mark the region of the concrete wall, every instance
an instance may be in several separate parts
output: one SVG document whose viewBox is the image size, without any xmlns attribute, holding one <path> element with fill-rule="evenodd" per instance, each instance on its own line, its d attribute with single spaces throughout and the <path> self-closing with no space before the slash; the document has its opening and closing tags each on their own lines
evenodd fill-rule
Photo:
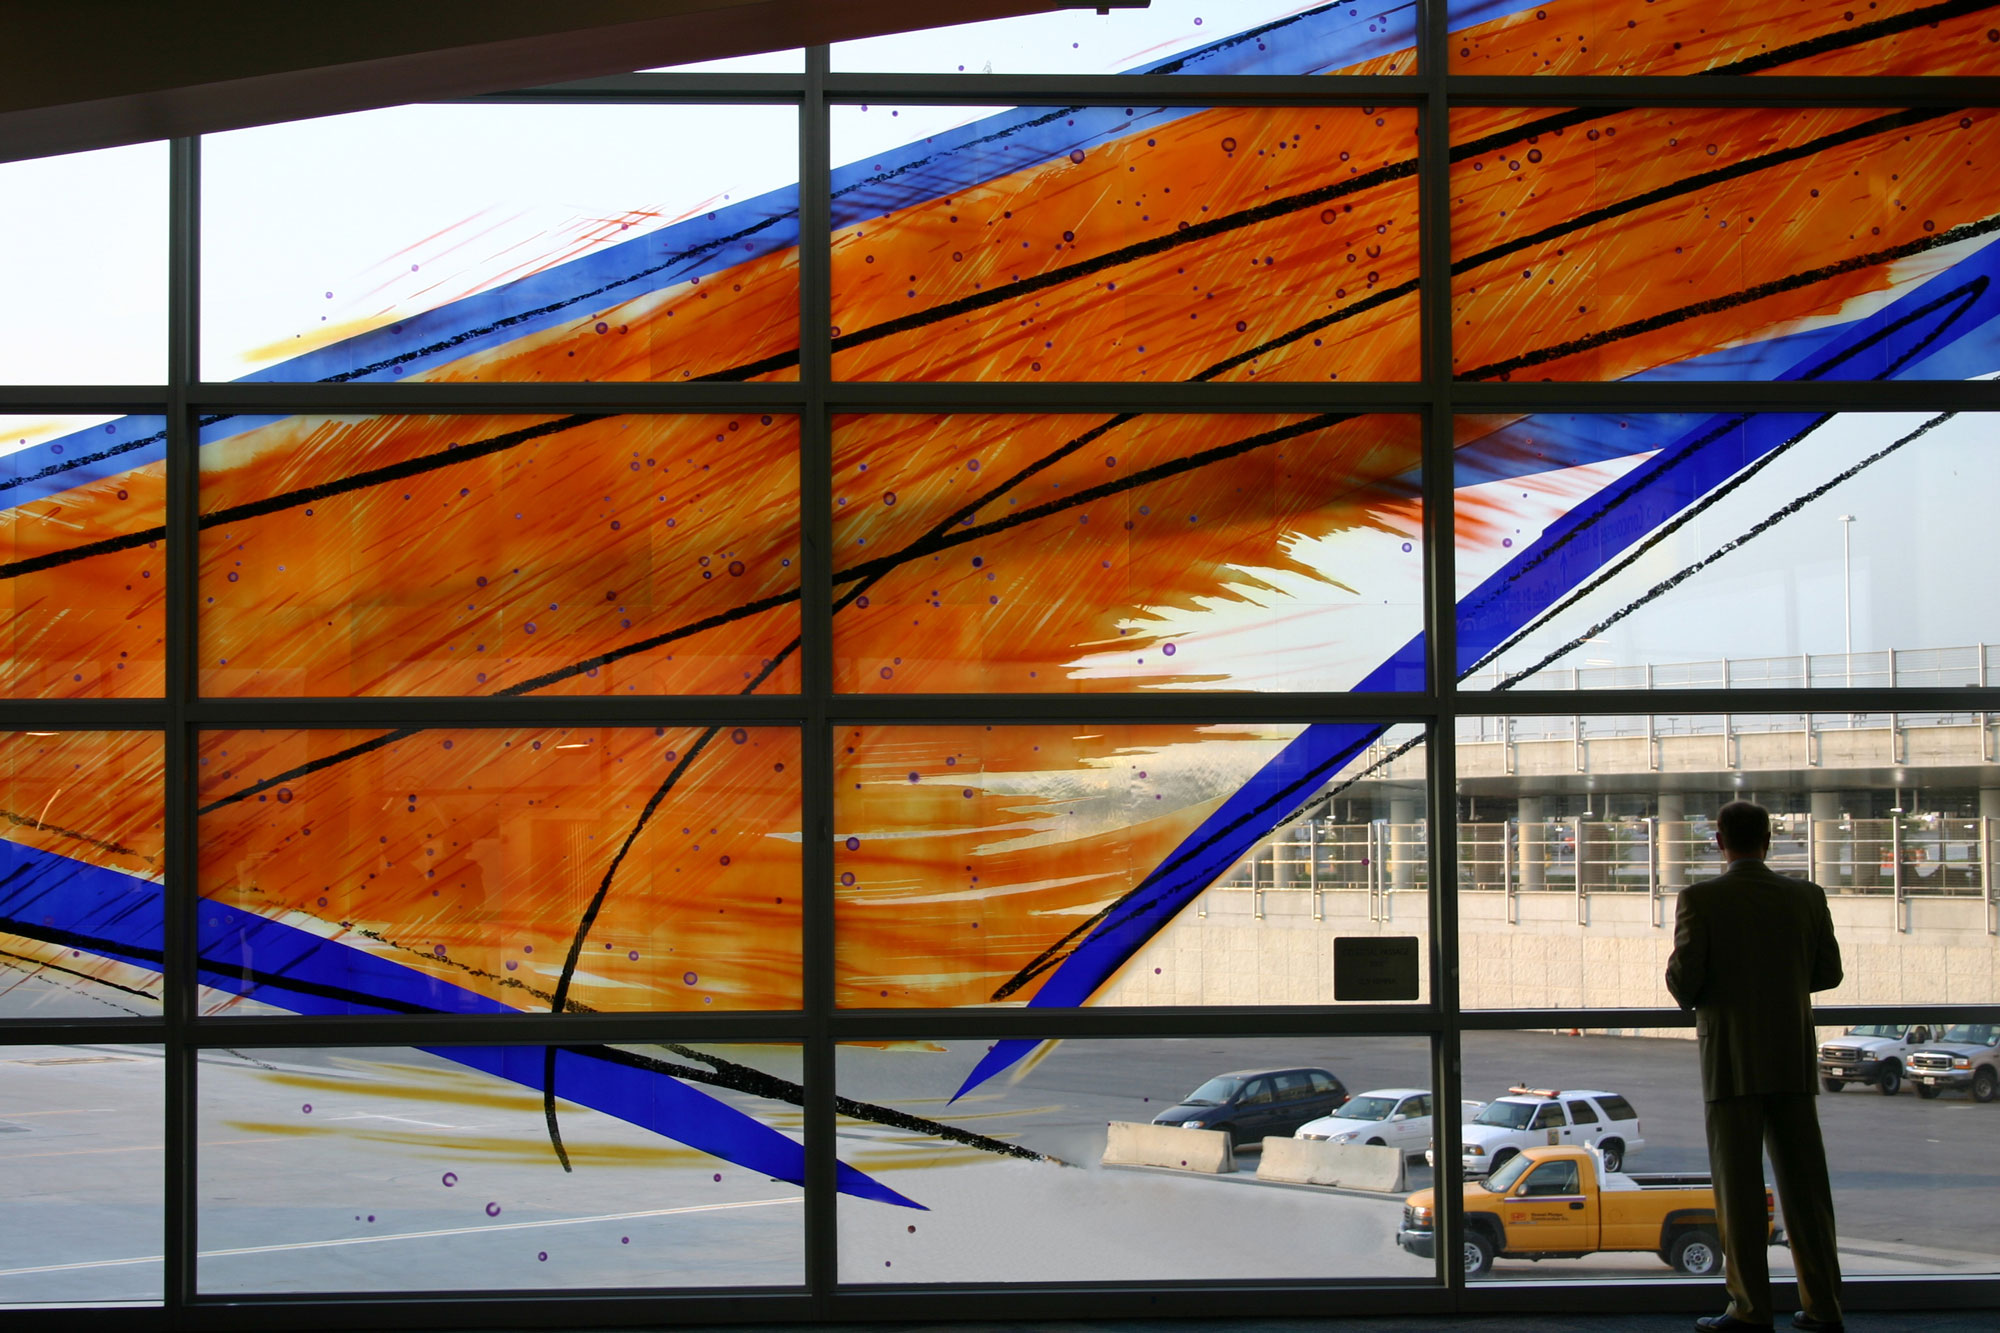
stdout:
<svg viewBox="0 0 2000 1333">
<path fill-rule="evenodd" d="M 1428 935 L 1428 899 L 1419 891 L 1373 895 L 1356 891 L 1323 891 L 1316 921 L 1311 893 L 1300 889 L 1250 891 L 1213 889 L 1137 956 L 1098 1002 L 1117 1005 L 1332 1004 L 1334 938 L 1343 935 Z M 1653 904 L 1644 893 L 1587 894 L 1580 925 L 1577 898 L 1566 892 L 1517 893 L 1469 892 L 1460 894 L 1461 996 L 1466 1008 L 1643 1007 L 1672 1005 L 1662 980 L 1672 941 L 1673 898 Z M 1904 906 L 1907 930 L 1898 930 L 1894 898 L 1884 894 L 1829 899 L 1848 977 L 1841 987 L 1818 998 L 1829 1004 L 1991 1003 L 2000 1000 L 2000 936 L 1987 933 L 1987 906 L 1976 898 L 1910 898 Z M 1692 1029 L 1666 1029 L 1660 1035 L 1692 1036 Z"/>
</svg>

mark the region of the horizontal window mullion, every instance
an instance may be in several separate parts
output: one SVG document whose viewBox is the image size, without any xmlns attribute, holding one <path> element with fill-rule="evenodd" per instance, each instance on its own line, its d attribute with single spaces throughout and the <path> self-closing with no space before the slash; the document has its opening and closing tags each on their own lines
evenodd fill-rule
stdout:
<svg viewBox="0 0 2000 1333">
<path fill-rule="evenodd" d="M 454 698 L 356 698 L 208 699 L 185 708 L 185 720 L 200 727 L 504 727 L 526 725 L 654 726 L 661 725 L 779 725 L 804 721 L 808 711 L 798 696 L 733 694 L 709 696 L 474 696 Z"/>
<path fill-rule="evenodd" d="M 1444 86 L 1448 102 L 1462 106 L 1600 106 L 1845 107 L 1946 105 L 1969 106 L 2000 104 L 2000 78 L 1976 76 L 1902 76 L 1898 77 L 1738 75 L 1651 75 L 1534 75 L 1504 76 L 1448 75 Z"/>
<path fill-rule="evenodd" d="M 0 1019 L 0 1063 L 7 1061 L 6 1047 L 49 1045 L 67 1046 L 109 1044 L 125 1045 L 162 1043 L 166 1037 L 167 1019 L 135 1017 L 105 1018 L 85 1017 L 44 1019 L 28 1018 Z"/>
<path fill-rule="evenodd" d="M 1460 717 L 1518 714 L 1553 715 L 1810 713 L 1815 714 L 1957 712 L 2000 710 L 2000 688 L 1963 687 L 1727 689 L 1474 691 L 1458 690 L 1449 709 Z"/>
<path fill-rule="evenodd" d="M 1806 381 L 1560 382 L 1507 382 L 1467 380 L 1452 384 L 1452 405 L 1458 412 L 1677 412 L 1846 411 L 1906 412 L 1954 410 L 2000 410 L 2000 381 Z"/>
<path fill-rule="evenodd" d="M 198 412 L 275 413 L 523 413 L 795 411 L 806 401 L 804 391 L 795 383 L 582 382 L 331 384 L 310 381 L 297 383 L 204 382 L 190 387 L 190 400 Z"/>
<path fill-rule="evenodd" d="M 827 389 L 827 403 L 836 412 L 888 411 L 1123 412 L 1258 412 L 1289 409 L 1319 411 L 1349 408 L 1358 411 L 1419 412 L 1436 400 L 1435 388 L 1415 382 L 1331 383 L 1299 382 L 1217 383 L 1175 382 L 889 382 L 843 381 Z"/>
<path fill-rule="evenodd" d="M 1125 75 L 837 73 L 829 75 L 824 83 L 830 102 L 1007 106 L 1072 102 L 1105 105 L 1143 101 L 1148 105 L 1227 106 L 1365 106 L 1416 105 L 1425 98 L 1425 86 L 1412 75 Z"/>
</svg>

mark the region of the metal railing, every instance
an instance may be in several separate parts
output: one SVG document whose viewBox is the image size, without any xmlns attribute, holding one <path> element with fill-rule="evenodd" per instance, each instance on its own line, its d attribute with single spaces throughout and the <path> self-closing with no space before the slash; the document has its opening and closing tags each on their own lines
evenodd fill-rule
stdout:
<svg viewBox="0 0 2000 1333">
<path fill-rule="evenodd" d="M 1657 903 L 1688 884 L 1722 871 L 1710 819 L 1668 820 L 1646 818 L 1467 821 L 1457 825 L 1459 888 L 1465 892 L 1564 892 L 1578 897 L 1580 921 L 1588 894 L 1645 893 Z M 1922 814 L 1880 819 L 1774 815 L 1770 864 L 1777 871 L 1813 880 L 1832 894 L 1889 896 L 1896 901 L 1898 928 L 1908 929 L 1907 901 L 1914 897 L 1976 897 L 1988 902 L 1988 933 L 1996 933 L 2000 894 L 1994 867 L 2000 856 L 2000 818 Z M 1390 893 L 1428 890 L 1428 823 L 1352 822 L 1314 818 L 1297 821 L 1259 846 L 1209 892 L 1249 893 L 1253 916 L 1264 918 L 1270 894 L 1309 893 L 1313 919 L 1324 919 L 1327 893 L 1366 893 L 1371 920 L 1386 917 Z M 1206 916 L 1206 894 L 1197 909 Z"/>
<path fill-rule="evenodd" d="M 1978 644 L 1938 648 L 1894 649 L 1855 653 L 1802 654 L 1627 666 L 1591 666 L 1542 669 L 1515 682 L 1511 688 L 1526 690 L 1613 690 L 1727 688 L 1925 688 L 2000 685 L 2000 645 Z M 1510 673 L 1497 664 L 1463 681 L 1465 689 L 1496 688 Z"/>
</svg>

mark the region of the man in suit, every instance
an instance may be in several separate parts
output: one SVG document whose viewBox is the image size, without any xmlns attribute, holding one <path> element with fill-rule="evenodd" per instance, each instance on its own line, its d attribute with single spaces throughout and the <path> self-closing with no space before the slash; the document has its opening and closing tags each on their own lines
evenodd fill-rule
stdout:
<svg viewBox="0 0 2000 1333">
<path fill-rule="evenodd" d="M 1772 1329 L 1762 1151 L 1768 1148 L 1784 1213 L 1802 1304 L 1791 1325 L 1809 1333 L 1842 1333 L 1833 1205 L 1816 1105 L 1816 1036 L 1809 993 L 1838 986 L 1843 971 L 1824 891 L 1812 883 L 1779 875 L 1764 864 L 1771 841 L 1769 812 L 1758 805 L 1742 801 L 1727 803 L 1716 817 L 1716 839 L 1727 866 L 1721 876 L 1689 886 L 1678 894 L 1674 948 L 1665 981 L 1680 1007 L 1695 1009 L 1709 1147 L 1730 1304 L 1725 1314 L 1696 1320 L 1703 1333 L 1749 1333 Z"/>
</svg>

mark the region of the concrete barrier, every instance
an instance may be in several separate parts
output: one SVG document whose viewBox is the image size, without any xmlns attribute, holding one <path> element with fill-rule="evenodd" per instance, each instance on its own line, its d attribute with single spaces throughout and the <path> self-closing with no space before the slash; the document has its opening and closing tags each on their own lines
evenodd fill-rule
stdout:
<svg viewBox="0 0 2000 1333">
<path fill-rule="evenodd" d="M 1384 1192 L 1402 1192 L 1407 1190 L 1403 1152 L 1393 1147 L 1346 1144 L 1270 1136 L 1263 1141 L 1263 1154 L 1257 1170 L 1258 1179 L 1283 1183 L 1308 1184 Z"/>
<path fill-rule="evenodd" d="M 1230 1137 L 1225 1131 L 1184 1129 L 1179 1127 L 1116 1121 L 1108 1123 L 1108 1139 L 1102 1162 L 1106 1165 L 1148 1166 L 1215 1174 L 1233 1174 L 1236 1168 Z"/>
</svg>

